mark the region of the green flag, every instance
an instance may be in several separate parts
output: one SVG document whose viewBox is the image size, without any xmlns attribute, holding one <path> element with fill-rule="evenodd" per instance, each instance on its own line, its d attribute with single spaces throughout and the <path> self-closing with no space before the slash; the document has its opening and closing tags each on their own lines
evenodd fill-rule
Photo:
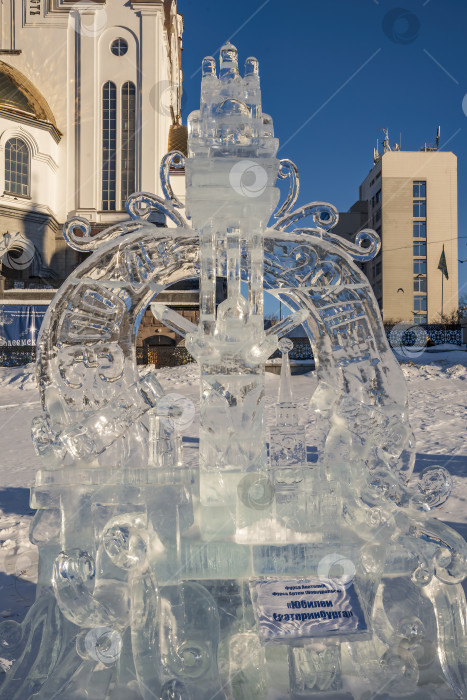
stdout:
<svg viewBox="0 0 467 700">
<path fill-rule="evenodd" d="M 440 258 L 438 266 L 438 269 L 442 271 L 442 272 L 446 278 L 447 279 L 449 279 L 446 260 L 444 249 L 444 243 L 443 245 L 443 249 Z"/>
</svg>

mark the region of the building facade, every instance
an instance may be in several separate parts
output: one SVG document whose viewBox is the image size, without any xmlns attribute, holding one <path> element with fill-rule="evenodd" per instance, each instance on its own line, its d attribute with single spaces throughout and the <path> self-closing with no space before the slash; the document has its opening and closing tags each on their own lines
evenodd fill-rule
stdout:
<svg viewBox="0 0 467 700">
<path fill-rule="evenodd" d="M 72 215 L 85 216 L 97 230 L 129 217 L 124 211 L 125 200 L 133 191 L 144 190 L 160 194 L 159 164 L 168 147 L 169 130 L 179 117 L 182 85 L 181 58 L 182 17 L 177 11 L 176 0 L 79 0 L 4 0 L 0 6 L 1 47 L 0 54 L 0 237 L 9 236 L 3 244 L 2 275 L 7 289 L 15 281 L 17 287 L 32 280 L 50 280 L 55 287 L 79 261 L 78 254 L 66 248 L 61 232 L 62 224 Z M 29 242 L 28 254 L 20 252 L 25 240 Z M 33 252 L 34 263 L 25 264 Z"/>
<path fill-rule="evenodd" d="M 124 208 L 127 197 L 137 190 L 162 195 L 159 174 L 160 159 L 174 147 L 186 152 L 187 130 L 181 124 L 180 109 L 182 89 L 181 63 L 183 19 L 178 12 L 176 0 L 4 0 L 0 5 L 0 298 L 1 313 L 0 346 L 34 346 L 43 313 L 59 285 L 84 257 L 68 247 L 62 236 L 63 223 L 72 216 L 83 216 L 91 222 L 93 233 L 129 218 Z M 138 346 L 174 345 L 182 339 L 165 332 L 147 311 L 140 329 Z M 160 301 L 175 301 L 176 309 L 194 319 L 198 303 L 197 284 L 188 285 L 160 296 Z M 185 184 L 184 171 L 174 171 L 171 184 L 176 195 L 183 200 Z M 160 225 L 166 223 L 161 214 L 153 218 Z"/>
<path fill-rule="evenodd" d="M 435 147 L 426 147 L 417 152 L 391 150 L 387 147 L 382 155 L 375 154 L 375 164 L 359 188 L 359 200 L 350 210 L 342 215 L 338 231 L 357 231 L 366 227 L 374 228 L 382 238 L 381 253 L 372 261 L 362 266 L 372 286 L 385 322 L 404 321 L 422 324 L 440 321 L 441 311 L 446 317 L 458 309 L 457 173 L 457 159 L 453 153 L 440 151 Z M 448 280 L 438 268 L 444 245 Z"/>
</svg>

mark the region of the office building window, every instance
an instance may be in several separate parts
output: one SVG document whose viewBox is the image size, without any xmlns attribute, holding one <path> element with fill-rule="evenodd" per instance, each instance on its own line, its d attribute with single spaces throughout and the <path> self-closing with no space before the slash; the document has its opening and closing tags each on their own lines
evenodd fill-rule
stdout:
<svg viewBox="0 0 467 700">
<path fill-rule="evenodd" d="M 426 257 L 426 243 L 424 242 L 414 242 L 413 245 L 413 255 L 416 256 L 422 257 Z"/>
<path fill-rule="evenodd" d="M 102 178 L 102 207 L 103 211 L 112 211 L 116 209 L 116 177 L 117 155 L 117 90 L 115 84 L 109 81 L 103 85 L 103 155 Z"/>
<path fill-rule="evenodd" d="M 414 221 L 413 224 L 413 237 L 416 238 L 426 238 L 426 221 Z"/>
<path fill-rule="evenodd" d="M 381 203 L 382 199 L 382 192 L 381 188 L 373 195 L 372 200 L 372 206 L 374 207 Z"/>
<path fill-rule="evenodd" d="M 413 238 L 419 240 L 414 240 L 413 245 L 413 268 L 414 276 L 413 286 L 414 292 L 425 295 L 425 296 L 414 296 L 414 319 L 415 323 L 426 323 L 427 299 L 426 294 L 427 290 L 427 278 L 422 276 L 427 274 L 427 263 L 426 259 L 427 251 L 427 245 L 426 240 L 419 239 L 426 239 L 427 227 L 426 221 L 413 221 Z M 413 181 L 413 218 L 426 218 L 426 181 Z"/>
<path fill-rule="evenodd" d="M 136 89 L 134 83 L 128 82 L 122 86 L 122 143 L 121 166 L 121 195 L 122 209 L 124 209 L 126 201 L 131 194 L 135 191 L 135 177 L 136 129 Z"/>
<path fill-rule="evenodd" d="M 425 314 L 414 314 L 414 323 L 419 324 L 426 324 L 427 322 L 427 315 Z"/>
<path fill-rule="evenodd" d="M 413 197 L 416 198 L 425 198 L 426 196 L 426 181 L 414 181 L 413 184 Z"/>
<path fill-rule="evenodd" d="M 414 310 L 417 312 L 427 311 L 427 297 L 425 296 L 415 296 L 414 299 Z"/>
<path fill-rule="evenodd" d="M 414 200 L 413 203 L 413 216 L 416 217 L 426 217 L 426 200 Z"/>
<path fill-rule="evenodd" d="M 30 160 L 28 147 L 24 141 L 18 138 L 10 138 L 5 145 L 5 192 L 25 196 L 29 196 L 29 190 Z"/>
<path fill-rule="evenodd" d="M 418 292 L 425 293 L 427 292 L 427 281 L 426 277 L 416 277 L 418 278 L 414 278 L 414 292 Z"/>
</svg>

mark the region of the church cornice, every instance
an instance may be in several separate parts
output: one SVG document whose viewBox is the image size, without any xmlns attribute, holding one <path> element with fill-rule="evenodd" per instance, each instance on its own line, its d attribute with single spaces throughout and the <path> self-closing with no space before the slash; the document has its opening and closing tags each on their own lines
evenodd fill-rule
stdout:
<svg viewBox="0 0 467 700">
<path fill-rule="evenodd" d="M 107 0 L 93 0 L 88 2 L 80 0 L 48 0 L 48 6 L 47 10 L 49 14 L 58 14 L 68 13 L 73 10 L 75 5 L 79 4 L 80 8 L 81 9 L 87 8 L 89 4 L 89 9 L 96 8 L 96 6 L 105 6 Z"/>
<path fill-rule="evenodd" d="M 26 125 L 42 129 L 49 132 L 57 144 L 61 141 L 62 134 L 53 124 L 30 117 L 21 112 L 10 108 L 0 107 L 0 117 Z"/>
<path fill-rule="evenodd" d="M 164 10 L 164 4 L 163 0 L 130 0 L 130 5 L 133 10 L 136 11 L 142 12 L 146 14 L 155 14 L 160 12 Z"/>
<path fill-rule="evenodd" d="M 50 226 L 55 233 L 61 231 L 61 226 L 57 219 L 48 207 L 44 207 L 45 211 L 40 211 L 29 208 L 33 206 L 39 206 L 36 204 L 30 204 L 29 207 L 25 207 L 9 206 L 7 202 L 0 202 L 0 216 L 9 217 L 9 218 L 23 221 L 27 215 L 28 221 L 40 224 L 46 224 Z"/>
<path fill-rule="evenodd" d="M 48 0 L 48 14 L 69 12 L 74 9 L 74 5 L 79 5 L 80 9 L 87 8 L 89 4 L 89 9 L 95 8 L 96 6 L 105 6 L 107 1 L 108 0 Z M 130 0 L 130 5 L 132 9 L 138 10 L 152 7 L 156 8 L 165 6 L 168 0 Z"/>
</svg>

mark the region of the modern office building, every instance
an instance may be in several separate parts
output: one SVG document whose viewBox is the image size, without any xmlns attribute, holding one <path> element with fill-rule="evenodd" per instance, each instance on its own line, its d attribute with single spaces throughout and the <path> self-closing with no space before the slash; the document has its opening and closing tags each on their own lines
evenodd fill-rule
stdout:
<svg viewBox="0 0 467 700">
<path fill-rule="evenodd" d="M 364 227 L 376 229 L 382 240 L 382 249 L 376 259 L 362 266 L 372 286 L 381 309 L 384 321 L 412 321 L 420 324 L 438 321 L 441 313 L 448 315 L 458 308 L 457 181 L 457 159 L 453 153 L 440 151 L 437 146 L 425 146 L 419 151 L 391 150 L 386 138 L 383 155 L 375 152 L 374 165 L 359 188 L 359 200 L 350 210 L 342 215 L 337 229 L 339 233 L 356 232 Z M 448 279 L 438 267 L 444 247 Z"/>
</svg>

